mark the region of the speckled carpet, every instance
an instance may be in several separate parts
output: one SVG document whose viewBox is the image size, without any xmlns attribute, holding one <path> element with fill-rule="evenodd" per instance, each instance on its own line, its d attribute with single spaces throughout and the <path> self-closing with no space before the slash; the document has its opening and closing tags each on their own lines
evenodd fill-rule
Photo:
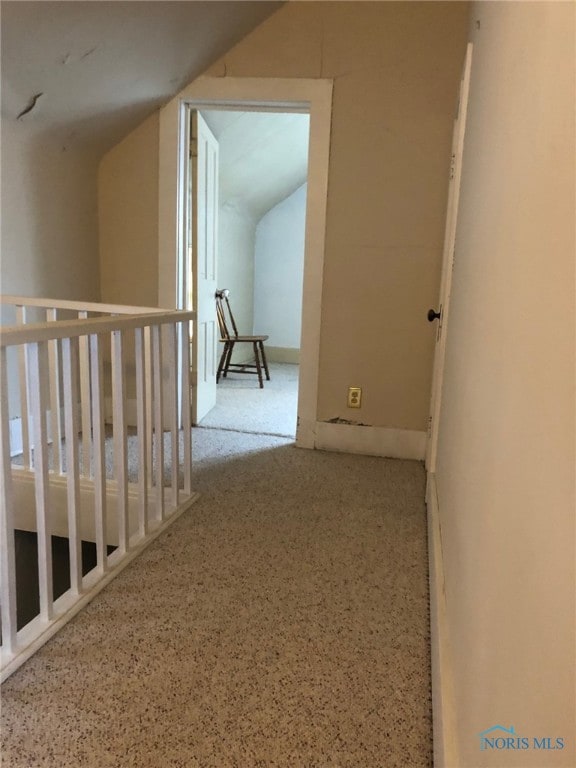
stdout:
<svg viewBox="0 0 576 768">
<path fill-rule="evenodd" d="M 217 404 L 204 418 L 200 423 L 200 427 L 238 430 L 236 431 L 291 437 L 295 437 L 296 427 L 299 365 L 279 363 L 270 363 L 269 368 L 271 379 L 264 382 L 264 388 L 260 390 L 257 377 L 253 375 L 230 372 L 226 378 L 222 378 L 217 386 Z"/>
<path fill-rule="evenodd" d="M 2 765 L 6 768 L 58 768 L 84 766 L 99 768 L 268 768 L 418 768 L 431 765 L 432 746 L 424 471 L 421 463 L 299 450 L 286 439 L 207 429 L 194 430 L 195 485 L 203 496 L 85 609 L 2 686 Z"/>
</svg>

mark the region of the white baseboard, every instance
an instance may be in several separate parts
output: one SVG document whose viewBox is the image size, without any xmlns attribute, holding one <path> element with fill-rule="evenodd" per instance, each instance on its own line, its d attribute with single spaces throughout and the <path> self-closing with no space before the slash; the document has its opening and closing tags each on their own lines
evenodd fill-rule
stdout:
<svg viewBox="0 0 576 768">
<path fill-rule="evenodd" d="M 432 695 L 434 760 L 434 768 L 457 768 L 460 764 L 458 753 L 456 721 L 456 713 L 452 675 L 451 654 L 447 619 L 441 532 L 435 475 L 428 473 L 426 495 L 428 531 L 431 633 Z"/>
<path fill-rule="evenodd" d="M 291 348 L 271 346 L 265 345 L 265 351 L 268 362 L 286 363 L 293 364 L 299 364 L 300 360 L 300 348 Z"/>
<path fill-rule="evenodd" d="M 35 488 L 35 473 L 31 470 L 15 467 L 12 473 L 12 479 L 14 499 L 14 524 L 16 529 L 33 532 L 37 531 Z M 65 538 L 69 537 L 68 518 L 67 477 L 49 472 L 49 491 L 51 523 L 51 534 Z M 78 522 L 81 538 L 86 541 L 96 542 L 94 503 L 94 481 L 87 478 L 79 478 L 79 499 L 80 503 Z M 117 483 L 113 480 L 106 480 L 106 526 L 107 534 L 106 543 L 115 547 L 118 543 L 118 531 L 116 521 L 116 510 L 118 502 Z M 128 507 L 130 534 L 138 530 L 138 507 L 139 497 L 137 484 L 128 483 Z M 152 510 L 155 500 L 155 493 L 151 489 L 149 503 Z"/>
<path fill-rule="evenodd" d="M 343 423 L 317 422 L 315 432 L 315 448 L 323 450 L 379 456 L 393 458 L 423 460 L 425 456 L 426 446 L 426 432 L 381 427 L 363 426 Z"/>
</svg>

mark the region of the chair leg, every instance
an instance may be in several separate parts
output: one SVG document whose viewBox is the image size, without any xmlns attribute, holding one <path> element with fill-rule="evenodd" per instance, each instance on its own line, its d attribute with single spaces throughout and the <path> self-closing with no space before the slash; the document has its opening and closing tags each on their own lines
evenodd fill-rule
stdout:
<svg viewBox="0 0 576 768">
<path fill-rule="evenodd" d="M 228 373 L 229 368 L 234 347 L 234 341 L 228 341 L 228 345 L 227 358 L 226 356 L 223 372 L 223 377 L 226 378 Z"/>
<path fill-rule="evenodd" d="M 259 383 L 259 388 L 263 388 L 262 368 L 261 365 L 259 352 L 258 347 L 258 342 L 253 342 L 253 347 L 257 372 Z"/>
<path fill-rule="evenodd" d="M 224 340 L 224 348 L 222 353 L 220 357 L 216 378 L 216 382 L 218 383 L 224 369 L 226 357 L 228 352 L 228 342 Z"/>
<path fill-rule="evenodd" d="M 266 378 L 269 382 L 270 378 L 269 371 L 263 343 L 264 342 L 260 341 L 259 344 L 261 354 L 261 358 L 264 369 L 265 370 Z"/>
</svg>

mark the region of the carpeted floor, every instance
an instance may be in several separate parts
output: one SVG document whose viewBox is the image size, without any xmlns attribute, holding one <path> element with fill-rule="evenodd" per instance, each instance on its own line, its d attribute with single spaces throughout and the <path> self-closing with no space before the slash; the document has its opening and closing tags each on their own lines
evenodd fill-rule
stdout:
<svg viewBox="0 0 576 768">
<path fill-rule="evenodd" d="M 2 691 L 2 754 L 5 767 L 178 768 L 328 768 L 418 768 L 431 765 L 431 713 L 424 471 L 421 463 L 298 450 L 286 439 L 199 428 L 194 431 L 195 485 L 203 496 L 67 626 L 4 684 Z"/>
<path fill-rule="evenodd" d="M 295 436 L 296 426 L 299 365 L 276 363 L 269 363 L 270 381 L 264 381 L 264 388 L 260 389 L 256 375 L 230 372 L 227 377 L 220 380 L 217 387 L 217 404 L 200 423 L 200 427 L 226 429 L 247 432 L 291 437 Z"/>
</svg>

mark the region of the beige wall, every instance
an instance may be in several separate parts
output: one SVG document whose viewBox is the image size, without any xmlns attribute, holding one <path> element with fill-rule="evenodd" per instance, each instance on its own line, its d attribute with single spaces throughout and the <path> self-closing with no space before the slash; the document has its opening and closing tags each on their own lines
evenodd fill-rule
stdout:
<svg viewBox="0 0 576 768">
<path fill-rule="evenodd" d="M 104 156 L 100 164 L 98 178 L 98 197 L 100 232 L 100 264 L 102 288 L 102 302 L 149 306 L 157 306 L 158 237 L 158 161 L 159 113 L 156 112 L 120 143 Z"/>
<path fill-rule="evenodd" d="M 334 85 L 322 323 L 318 420 L 351 416 L 345 404 L 348 385 L 362 385 L 365 405 L 358 417 L 364 424 L 424 430 L 428 413 L 433 331 L 425 320 L 425 311 L 437 301 L 439 265 L 442 247 L 449 153 L 456 91 L 464 51 L 467 11 L 465 3 L 323 3 L 290 3 L 250 34 L 207 73 L 235 77 L 333 77 Z"/>
<path fill-rule="evenodd" d="M 1 136 L 1 180 L 0 291 L 5 294 L 75 300 L 98 301 L 100 297 L 98 258 L 98 228 L 96 190 L 97 161 L 91 153 L 64 145 L 49 137 L 34 134 L 26 122 L 2 117 Z M 9 353 L 8 381 L 10 417 L 20 416 L 15 353 Z M 2 310 L 0 322 L 11 325 L 15 322 L 14 312 Z"/>
<path fill-rule="evenodd" d="M 346 405 L 347 386 L 351 384 L 364 386 L 363 411 L 354 415 L 367 424 L 424 431 L 428 412 L 434 329 L 425 321 L 426 310 L 437 302 L 453 113 L 466 37 L 467 5 L 463 3 L 310 3 L 289 3 L 249 35 L 207 72 L 212 76 L 334 78 L 334 94 L 323 303 L 318 418 L 351 417 Z M 126 176 L 123 195 L 139 187 L 139 179 Z M 103 285 L 110 284 L 105 272 L 111 257 L 103 254 Z M 157 285 L 151 273 L 147 294 Z M 120 156 L 124 151 L 121 145 L 114 150 Z M 158 151 L 149 141 L 148 152 Z M 126 240 L 131 237 L 124 221 Z"/>
<path fill-rule="evenodd" d="M 26 122 L 3 118 L 1 149 L 2 171 L 1 206 L 2 217 L 1 236 L 1 291 L 5 293 L 76 300 L 99 300 L 98 231 L 96 192 L 97 161 L 92 154 L 33 133 Z"/>
<path fill-rule="evenodd" d="M 574 766 L 575 594 L 575 244 L 574 5 L 565 3 L 478 3 L 472 8 L 471 35 L 475 45 L 446 364 L 437 471 L 437 480 L 460 753 L 458 768 L 489 766 Z M 566 749 L 548 754 L 536 751 L 479 753 L 477 733 L 495 724 L 515 726 L 518 736 L 564 737 Z"/>
</svg>

